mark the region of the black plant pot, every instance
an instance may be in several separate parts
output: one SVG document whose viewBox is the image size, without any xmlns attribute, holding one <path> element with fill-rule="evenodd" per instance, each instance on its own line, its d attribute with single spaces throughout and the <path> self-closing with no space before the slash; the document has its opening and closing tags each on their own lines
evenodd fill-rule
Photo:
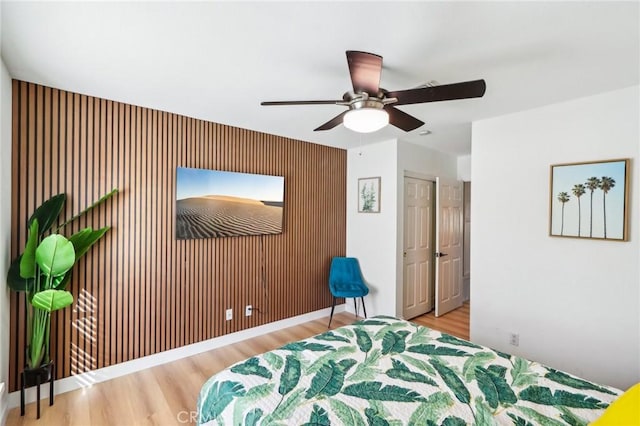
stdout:
<svg viewBox="0 0 640 426">
<path fill-rule="evenodd" d="M 24 387 L 26 388 L 49 382 L 53 376 L 54 365 L 52 360 L 47 364 L 41 365 L 40 367 L 33 369 L 25 369 L 23 373 L 24 375 Z"/>
<path fill-rule="evenodd" d="M 25 368 L 21 375 L 22 380 L 21 387 L 21 416 L 24 416 L 25 412 L 25 389 L 33 386 L 37 386 L 37 395 L 36 399 L 37 407 L 37 418 L 40 419 L 40 385 L 48 382 L 50 383 L 49 390 L 49 406 L 53 405 L 54 399 L 55 364 L 51 360 L 50 362 L 34 369 Z"/>
</svg>

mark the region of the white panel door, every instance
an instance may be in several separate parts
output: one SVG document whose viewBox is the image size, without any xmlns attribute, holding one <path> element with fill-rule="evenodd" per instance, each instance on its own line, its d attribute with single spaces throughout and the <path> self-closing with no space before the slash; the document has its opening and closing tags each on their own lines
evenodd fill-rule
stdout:
<svg viewBox="0 0 640 426">
<path fill-rule="evenodd" d="M 435 182 L 405 177 L 404 184 L 404 214 L 403 287 L 403 318 L 409 319 L 425 313 L 433 308 L 432 289 L 434 285 L 434 254 L 435 240 L 433 232 L 434 220 Z"/>
<path fill-rule="evenodd" d="M 440 316 L 461 306 L 463 302 L 463 288 L 462 284 L 463 268 L 463 183 L 439 178 L 438 182 L 437 201 L 438 205 L 437 210 L 438 220 L 436 263 L 436 316 Z"/>
</svg>

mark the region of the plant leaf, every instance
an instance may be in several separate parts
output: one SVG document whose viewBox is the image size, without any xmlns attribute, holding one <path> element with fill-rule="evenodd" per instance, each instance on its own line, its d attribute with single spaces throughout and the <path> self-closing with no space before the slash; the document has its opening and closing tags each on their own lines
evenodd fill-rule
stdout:
<svg viewBox="0 0 640 426">
<path fill-rule="evenodd" d="M 56 221 L 62 210 L 66 201 L 66 194 L 62 193 L 63 194 L 58 194 L 52 197 L 40 205 L 34 212 L 29 219 L 27 225 L 30 229 L 32 224 L 36 220 L 39 224 L 39 228 L 38 239 L 51 228 L 51 227 Z"/>
<path fill-rule="evenodd" d="M 487 367 L 487 371 L 493 375 L 497 377 L 505 378 L 507 369 L 505 367 L 498 365 L 492 364 Z"/>
<path fill-rule="evenodd" d="M 281 347 L 282 350 L 299 351 L 309 350 L 310 351 L 335 351 L 335 348 L 331 346 L 317 343 L 310 343 L 302 341 L 298 341 L 300 342 L 295 342 L 289 343 Z"/>
<path fill-rule="evenodd" d="M 383 321 L 372 319 L 366 319 L 364 320 L 360 320 L 355 322 L 354 325 L 376 326 L 380 325 L 381 326 L 387 325 L 388 323 Z"/>
<path fill-rule="evenodd" d="M 529 369 L 529 362 L 519 357 L 515 357 L 514 367 L 511 371 L 512 381 L 512 386 L 516 387 L 520 387 L 536 383 L 538 375 L 530 372 Z"/>
<path fill-rule="evenodd" d="M 531 408 L 519 405 L 515 407 L 530 418 L 534 420 L 534 424 L 538 425 L 551 426 L 566 426 L 564 423 L 543 415 L 535 410 Z"/>
<path fill-rule="evenodd" d="M 603 409 L 608 407 L 608 404 L 593 397 L 581 394 L 576 394 L 562 390 L 556 390 L 554 393 L 554 398 L 556 402 L 556 405 L 560 405 L 568 407 L 576 408 L 599 409 Z"/>
<path fill-rule="evenodd" d="M 257 357 L 253 357 L 241 364 L 234 365 L 230 370 L 235 373 L 245 375 L 256 375 L 268 379 L 272 379 L 272 373 L 268 369 L 263 366 L 259 366 L 259 361 Z"/>
<path fill-rule="evenodd" d="M 370 408 L 365 408 L 365 415 L 367 419 L 369 426 L 390 426 L 389 422 L 383 417 L 381 415 L 377 410 Z"/>
<path fill-rule="evenodd" d="M 361 328 L 357 328 L 353 331 L 355 331 L 356 337 L 356 341 L 360 351 L 366 353 L 370 351 L 372 346 L 372 341 L 370 337 L 366 331 L 359 329 Z"/>
<path fill-rule="evenodd" d="M 544 377 L 561 384 L 577 389 L 589 390 L 593 390 L 608 394 L 615 395 L 615 393 L 610 390 L 603 387 L 575 377 L 560 371 L 553 369 L 549 368 Z"/>
<path fill-rule="evenodd" d="M 442 421 L 442 426 L 466 426 L 468 423 L 464 420 L 456 416 L 449 416 Z"/>
<path fill-rule="evenodd" d="M 327 413 L 325 409 L 316 404 L 313 405 L 313 410 L 310 417 L 309 421 L 303 425 L 314 426 L 314 425 L 321 426 L 328 426 L 331 424 Z"/>
<path fill-rule="evenodd" d="M 45 238 L 38 246 L 36 250 L 36 261 L 44 274 L 53 277 L 63 275 L 72 268 L 75 262 L 75 253 L 73 244 L 63 236 L 58 234 L 52 234 Z"/>
<path fill-rule="evenodd" d="M 475 367 L 475 377 L 477 381 L 479 388 L 484 395 L 488 405 L 493 409 L 497 408 L 499 403 L 498 396 L 498 391 L 486 370 L 479 366 Z"/>
<path fill-rule="evenodd" d="M 553 394 L 549 388 L 533 385 L 525 389 L 519 393 L 519 398 L 528 401 L 545 405 L 562 406 L 576 408 L 603 409 L 609 406 L 608 404 L 589 396 L 581 394 L 575 394 L 562 390 L 556 390 Z"/>
<path fill-rule="evenodd" d="M 356 426 L 365 426 L 365 423 L 358 411 L 343 402 L 338 399 L 330 398 L 329 403 L 334 414 L 336 415 L 343 425 Z"/>
<path fill-rule="evenodd" d="M 56 230 L 57 231 L 63 228 L 72 222 L 91 210 L 104 202 L 113 196 L 118 193 L 118 189 L 114 188 L 108 193 L 104 195 L 99 199 L 71 218 L 58 227 Z"/>
<path fill-rule="evenodd" d="M 107 226 L 94 231 L 92 228 L 85 228 L 72 235 L 69 239 L 72 243 L 74 247 L 76 260 L 80 258 L 111 228 Z"/>
<path fill-rule="evenodd" d="M 429 361 L 433 366 L 446 384 L 452 391 L 458 400 L 464 403 L 469 404 L 471 396 L 468 390 L 464 384 L 453 370 L 444 365 L 436 359 L 430 359 Z"/>
<path fill-rule="evenodd" d="M 69 291 L 49 289 L 34 294 L 30 304 L 37 308 L 46 311 L 50 313 L 54 311 L 59 310 L 71 305 L 73 302 L 73 296 Z"/>
<path fill-rule="evenodd" d="M 587 420 L 578 416 L 565 407 L 557 407 L 562 413 L 560 416 L 564 421 L 573 426 L 586 426 L 590 423 Z"/>
<path fill-rule="evenodd" d="M 385 355 L 391 353 L 401 353 L 405 351 L 406 346 L 405 341 L 407 334 L 404 335 L 399 332 L 388 331 L 384 336 L 382 342 L 382 354 Z"/>
<path fill-rule="evenodd" d="M 437 386 L 436 382 L 435 382 L 426 376 L 417 372 L 410 371 L 408 367 L 400 361 L 394 359 L 392 360 L 393 368 L 387 370 L 385 374 L 389 377 L 400 380 L 411 382 L 415 382 L 428 384 L 433 386 Z"/>
<path fill-rule="evenodd" d="M 300 378 L 300 362 L 297 358 L 292 355 L 288 355 L 286 358 L 285 366 L 280 378 L 280 384 L 278 390 L 279 393 L 283 396 L 293 390 L 298 383 Z"/>
<path fill-rule="evenodd" d="M 283 358 L 273 352 L 268 352 L 263 354 L 263 357 L 272 368 L 274 370 L 279 370 L 283 365 L 284 363 Z"/>
<path fill-rule="evenodd" d="M 425 402 L 419 405 L 419 406 L 412 414 L 409 420 L 408 424 L 413 425 L 419 425 L 426 424 L 430 421 L 435 423 L 440 417 L 454 402 L 452 398 L 446 392 L 438 392 L 428 396 Z"/>
<path fill-rule="evenodd" d="M 35 283 L 34 279 L 26 279 L 20 276 L 20 267 L 22 256 L 21 254 L 20 256 L 12 261 L 10 265 L 9 270 L 7 274 L 7 284 L 12 290 L 17 291 L 27 292 L 32 290 Z"/>
<path fill-rule="evenodd" d="M 35 254 L 39 238 L 38 229 L 39 225 L 37 219 L 34 219 L 30 226 L 27 241 L 25 247 L 25 249 L 20 262 L 20 276 L 25 279 L 34 278 L 36 273 L 36 263 Z"/>
<path fill-rule="evenodd" d="M 517 401 L 517 397 L 511 388 L 506 381 L 504 377 L 504 371 L 502 370 L 504 367 L 490 365 L 488 369 L 484 370 L 488 375 L 488 376 L 493 383 L 497 391 L 500 404 L 515 404 Z M 500 367 L 495 369 L 491 367 Z M 481 366 L 476 368 L 482 368 Z"/>
<path fill-rule="evenodd" d="M 199 404 L 201 409 L 199 413 L 199 423 L 205 423 L 215 419 L 215 418 L 219 416 L 234 398 L 244 396 L 245 393 L 245 389 L 243 385 L 237 382 L 227 381 L 221 382 L 214 382 L 206 394 L 203 401 Z"/>
<path fill-rule="evenodd" d="M 70 270 L 65 274 L 61 276 L 55 277 L 54 276 L 53 283 L 53 288 L 57 290 L 64 290 L 70 280 L 72 274 L 72 270 Z"/>
<path fill-rule="evenodd" d="M 474 423 L 477 425 L 492 425 L 496 423 L 493 418 L 493 415 L 490 409 L 484 401 L 479 397 L 475 398 Z"/>
<path fill-rule="evenodd" d="M 344 394 L 368 400 L 390 401 L 409 402 L 422 402 L 426 401 L 421 395 L 414 391 L 409 389 L 393 385 L 389 385 L 383 386 L 382 382 L 374 381 L 367 382 L 361 382 L 346 386 L 342 391 Z"/>
<path fill-rule="evenodd" d="M 410 346 L 407 350 L 410 352 L 430 355 L 447 356 L 470 356 L 470 354 L 464 351 L 453 348 L 442 346 L 437 346 L 429 344 L 419 344 L 421 345 Z"/>
<path fill-rule="evenodd" d="M 264 413 L 263 412 L 260 408 L 255 408 L 247 413 L 244 423 L 245 426 L 253 426 L 257 425 L 260 419 Z"/>
<path fill-rule="evenodd" d="M 534 426 L 532 423 L 525 419 L 516 415 L 511 413 L 507 413 L 507 414 L 513 421 L 513 425 L 516 426 Z"/>
<path fill-rule="evenodd" d="M 466 360 L 463 367 L 462 375 L 467 382 L 472 381 L 475 377 L 475 368 L 496 358 L 492 352 L 477 352 Z"/>
<path fill-rule="evenodd" d="M 324 364 L 313 378 L 310 386 L 305 395 L 305 398 L 309 399 L 321 394 L 332 396 L 340 392 L 344 382 L 345 374 L 343 370 L 339 367 L 336 364 L 332 359 L 326 364 Z"/>
<path fill-rule="evenodd" d="M 482 347 L 465 340 L 463 340 L 447 334 L 443 334 L 442 336 L 436 339 L 436 340 L 441 342 L 458 346 L 464 346 L 479 349 L 483 349 Z"/>
<path fill-rule="evenodd" d="M 337 335 L 330 331 L 323 333 L 314 337 L 315 339 L 329 341 L 339 341 L 348 343 L 351 341 L 345 337 Z"/>
<path fill-rule="evenodd" d="M 259 409 L 251 411 L 245 415 L 245 410 L 254 406 L 256 401 L 263 399 L 272 394 L 275 384 L 272 382 L 268 382 L 253 387 L 247 390 L 244 396 L 236 401 L 233 406 L 233 425 L 240 425 L 246 422 L 246 418 L 251 419 L 251 413 L 254 412 L 253 417 L 264 414 Z"/>
<path fill-rule="evenodd" d="M 416 367 L 419 371 L 424 372 L 432 376 L 436 375 L 435 371 L 431 365 L 421 359 L 415 357 L 406 353 L 398 355 L 407 363 Z"/>
<path fill-rule="evenodd" d="M 265 424 L 272 424 L 276 420 L 286 419 L 286 418 L 290 417 L 294 409 L 298 407 L 301 402 L 302 396 L 303 398 L 304 389 L 297 389 L 290 393 L 288 397 L 285 397 L 283 401 L 274 411 L 267 415 L 262 423 Z"/>
</svg>

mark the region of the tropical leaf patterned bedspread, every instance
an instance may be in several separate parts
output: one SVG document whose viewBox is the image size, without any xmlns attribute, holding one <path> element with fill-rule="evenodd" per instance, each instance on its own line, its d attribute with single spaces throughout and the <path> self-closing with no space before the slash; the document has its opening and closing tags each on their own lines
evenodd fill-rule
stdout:
<svg viewBox="0 0 640 426">
<path fill-rule="evenodd" d="M 290 343 L 278 349 L 236 364 L 212 377 L 203 386 L 198 401 L 198 420 L 200 424 L 225 425 L 405 425 L 522 425 L 585 425 L 599 417 L 603 411 L 621 392 L 614 388 L 598 385 L 525 359 L 489 349 L 409 322 L 388 317 L 374 317 L 297 342 Z"/>
</svg>

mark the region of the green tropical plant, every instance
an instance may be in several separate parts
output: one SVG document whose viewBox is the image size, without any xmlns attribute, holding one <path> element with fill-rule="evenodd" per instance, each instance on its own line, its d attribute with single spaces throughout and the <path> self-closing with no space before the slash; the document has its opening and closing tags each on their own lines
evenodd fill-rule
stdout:
<svg viewBox="0 0 640 426">
<path fill-rule="evenodd" d="M 591 177 L 587 179 L 585 184 L 586 188 L 590 190 L 590 231 L 589 236 L 592 237 L 593 215 L 593 194 L 594 190 L 600 188 L 600 180 L 596 177 Z"/>
<path fill-rule="evenodd" d="M 37 208 L 28 221 L 28 237 L 23 253 L 12 261 L 7 276 L 7 284 L 12 290 L 25 293 L 27 344 L 26 360 L 28 369 L 35 369 L 49 362 L 50 324 L 51 313 L 69 306 L 73 303 L 73 295 L 65 289 L 71 277 L 73 266 L 110 228 L 109 226 L 94 230 L 90 227 L 84 228 L 67 238 L 58 232 L 70 223 L 114 195 L 119 191 L 114 189 L 94 203 L 53 230 L 53 226 L 57 221 L 66 201 L 66 194 L 59 194 L 52 197 Z"/>
<path fill-rule="evenodd" d="M 585 194 L 586 190 L 585 185 L 583 184 L 575 184 L 572 190 L 572 191 L 574 195 L 577 199 L 578 205 L 578 236 L 581 236 L 581 201 L 580 197 Z"/>
<path fill-rule="evenodd" d="M 570 195 L 566 192 L 560 192 L 557 199 L 562 203 L 561 224 L 561 230 L 560 235 L 563 235 L 564 221 L 564 212 L 566 201 L 567 203 L 570 199 Z"/>
<path fill-rule="evenodd" d="M 606 195 L 615 185 L 615 181 L 612 177 L 603 176 L 600 182 L 600 188 L 603 192 L 603 214 L 604 234 L 604 238 L 608 237 L 607 236 L 606 229 Z"/>
<path fill-rule="evenodd" d="M 376 197 L 375 190 L 373 184 L 370 185 L 364 184 L 361 192 L 362 206 L 362 212 L 369 212 L 373 211 L 374 203 L 375 205 Z"/>
</svg>

